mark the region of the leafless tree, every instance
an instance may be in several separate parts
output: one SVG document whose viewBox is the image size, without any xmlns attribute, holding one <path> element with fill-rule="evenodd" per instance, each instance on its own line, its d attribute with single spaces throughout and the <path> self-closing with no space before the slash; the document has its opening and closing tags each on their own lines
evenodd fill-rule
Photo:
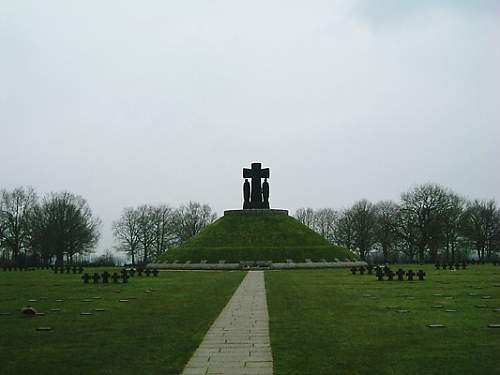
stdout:
<svg viewBox="0 0 500 375">
<path fill-rule="evenodd" d="M 161 204 L 153 208 L 153 222 L 155 233 L 155 238 L 153 242 L 154 256 L 157 257 L 164 253 L 168 249 L 178 242 L 178 239 L 176 231 L 176 220 L 175 210 L 169 206 L 164 204 Z"/>
<path fill-rule="evenodd" d="M 44 197 L 41 203 L 35 206 L 31 217 L 32 237 L 32 246 L 39 250 L 46 263 L 51 256 L 56 256 L 56 264 L 63 264 L 65 255 L 70 263 L 75 254 L 87 254 L 92 252 L 99 239 L 101 222 L 98 218 L 94 217 L 90 208 L 85 199 L 68 192 L 61 193 L 52 193 Z"/>
<path fill-rule="evenodd" d="M 375 242 L 375 231 L 376 219 L 375 210 L 372 203 L 364 199 L 355 203 L 350 210 L 352 222 L 353 234 L 353 240 L 355 247 L 359 253 L 361 259 L 365 260 L 368 254 Z"/>
<path fill-rule="evenodd" d="M 338 218 L 338 213 L 334 210 L 330 208 L 325 208 L 315 211 L 314 214 L 313 229 L 322 236 L 326 239 L 331 242 L 335 242 L 335 238 L 334 231 L 335 225 Z"/>
<path fill-rule="evenodd" d="M 419 261 L 424 262 L 426 249 L 429 249 L 431 262 L 435 262 L 437 258 L 437 251 L 444 240 L 442 224 L 447 205 L 448 190 L 436 184 L 424 184 L 416 187 L 410 191 L 401 195 L 401 210 L 405 212 L 415 225 L 416 242 L 418 250 Z"/>
<path fill-rule="evenodd" d="M 351 209 L 345 209 L 340 211 L 334 227 L 334 237 L 337 244 L 351 250 L 354 248 L 354 227 L 353 214 Z"/>
<path fill-rule="evenodd" d="M 175 213 L 175 223 L 177 236 L 181 242 L 185 241 L 200 232 L 205 226 L 214 222 L 216 218 L 216 214 L 212 212 L 210 206 L 206 204 L 203 205 L 197 202 L 190 202 L 186 205 L 183 205 L 178 208 Z"/>
<path fill-rule="evenodd" d="M 470 240 L 473 243 L 479 259 L 484 261 L 486 258 L 491 259 L 493 253 L 497 251 L 495 246 L 498 241 L 498 237 L 500 233 L 500 212 L 494 200 L 483 201 L 475 200 L 468 204 L 464 214 L 464 220 L 463 227 L 464 233 Z"/>
<path fill-rule="evenodd" d="M 30 215 L 37 200 L 37 196 L 33 188 L 27 188 L 19 187 L 12 191 L 2 190 L 0 197 L 0 240 L 2 247 L 6 253 L 6 257 L 11 259 L 16 264 L 19 260 L 19 255 L 29 249 L 30 234 L 29 219 Z"/>
<path fill-rule="evenodd" d="M 138 212 L 134 209 L 130 207 L 124 209 L 120 218 L 112 224 L 113 234 L 118 243 L 117 249 L 126 253 L 130 258 L 133 265 L 135 265 L 139 246 L 140 246 L 139 235 L 139 217 Z"/>
<path fill-rule="evenodd" d="M 391 255 L 394 257 L 393 250 L 397 242 L 397 217 L 399 206 L 395 203 L 391 201 L 380 201 L 374 206 L 375 214 L 375 240 L 381 246 L 384 262 L 388 262 Z"/>
<path fill-rule="evenodd" d="M 311 208 L 298 208 L 295 213 L 295 217 L 298 221 L 314 230 L 315 217 L 315 213 L 313 209 Z"/>
</svg>

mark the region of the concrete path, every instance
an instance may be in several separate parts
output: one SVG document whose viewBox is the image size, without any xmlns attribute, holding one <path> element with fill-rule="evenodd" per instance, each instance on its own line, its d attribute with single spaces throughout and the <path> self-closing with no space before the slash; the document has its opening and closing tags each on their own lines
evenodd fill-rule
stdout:
<svg viewBox="0 0 500 375">
<path fill-rule="evenodd" d="M 273 366 L 269 335 L 268 314 L 263 271 L 249 271 L 227 305 L 213 324 L 200 345 L 184 369 L 182 375 L 217 374 L 244 375 L 273 375 Z"/>
</svg>

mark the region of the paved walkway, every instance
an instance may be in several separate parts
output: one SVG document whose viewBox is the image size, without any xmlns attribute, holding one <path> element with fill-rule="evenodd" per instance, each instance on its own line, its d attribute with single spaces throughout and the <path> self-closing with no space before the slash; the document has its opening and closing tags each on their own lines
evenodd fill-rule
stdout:
<svg viewBox="0 0 500 375">
<path fill-rule="evenodd" d="M 217 374 L 244 375 L 273 375 L 273 366 L 269 335 L 268 314 L 263 271 L 249 271 L 227 305 L 213 324 L 200 345 L 184 369 L 182 375 Z"/>
</svg>

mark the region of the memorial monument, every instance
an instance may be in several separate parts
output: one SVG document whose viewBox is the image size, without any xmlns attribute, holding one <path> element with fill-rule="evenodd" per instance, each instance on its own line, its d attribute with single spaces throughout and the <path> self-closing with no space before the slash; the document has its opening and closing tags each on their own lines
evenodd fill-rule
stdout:
<svg viewBox="0 0 500 375">
<path fill-rule="evenodd" d="M 244 198 L 243 209 L 270 209 L 269 200 L 269 184 L 267 180 L 270 176 L 269 168 L 261 169 L 262 163 L 251 163 L 251 169 L 245 168 L 243 170 L 243 177 L 245 181 L 243 185 L 243 194 Z M 264 178 L 263 184 L 261 186 L 261 179 Z M 251 180 L 251 185 L 248 181 L 249 177 Z"/>
</svg>

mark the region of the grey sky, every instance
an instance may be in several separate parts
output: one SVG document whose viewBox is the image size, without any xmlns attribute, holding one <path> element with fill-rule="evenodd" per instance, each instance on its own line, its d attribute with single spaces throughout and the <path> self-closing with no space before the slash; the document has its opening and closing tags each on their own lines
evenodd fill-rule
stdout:
<svg viewBox="0 0 500 375">
<path fill-rule="evenodd" d="M 241 168 L 259 160 L 271 169 L 271 206 L 293 210 L 301 206 L 341 208 L 359 199 L 398 199 L 400 193 L 418 183 L 437 182 L 468 197 L 500 199 L 499 155 L 500 126 L 500 2 L 471 0 L 257 1 L 22 1 L 0 1 L 0 188 L 33 185 L 39 193 L 68 190 L 85 197 L 104 224 L 100 249 L 112 246 L 110 226 L 125 206 L 162 202 L 176 206 L 191 199 L 208 203 L 218 211 L 241 206 Z"/>
</svg>

